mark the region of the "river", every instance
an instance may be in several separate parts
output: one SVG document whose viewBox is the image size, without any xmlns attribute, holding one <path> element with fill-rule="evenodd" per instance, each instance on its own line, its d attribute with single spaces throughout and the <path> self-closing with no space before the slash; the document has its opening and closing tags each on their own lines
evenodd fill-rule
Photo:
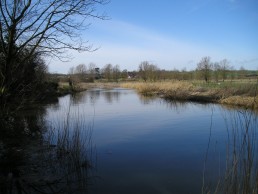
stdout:
<svg viewBox="0 0 258 194">
<path fill-rule="evenodd" d="M 58 156 L 62 158 L 62 164 L 52 167 L 66 169 L 65 164 L 72 165 L 65 160 L 72 160 L 74 155 L 85 158 L 78 166 L 88 169 L 80 172 L 80 179 L 72 177 L 68 179 L 75 182 L 81 179 L 87 179 L 85 186 L 73 184 L 72 188 L 79 188 L 80 192 L 96 194 L 129 194 L 158 193 L 185 194 L 189 193 L 194 194 L 213 192 L 224 192 L 229 189 L 233 193 L 237 191 L 241 192 L 245 189 L 253 189 L 257 178 L 257 114 L 248 110 L 232 109 L 215 104 L 202 104 L 198 103 L 169 101 L 159 98 L 150 98 L 144 97 L 129 89 L 117 88 L 113 89 L 93 89 L 74 95 L 69 95 L 59 98 L 57 103 L 46 105 L 39 121 L 44 124 L 43 138 L 52 149 L 57 149 L 60 138 L 69 141 L 76 141 L 76 147 L 66 144 L 67 155 L 76 152 L 69 157 L 59 149 Z M 246 187 L 243 183 L 248 179 L 250 184 Z M 67 138 L 60 134 L 66 133 Z M 61 170 L 60 174 L 66 174 Z M 52 156 L 54 151 L 50 151 Z M 87 174 L 84 178 L 83 173 Z"/>
</svg>

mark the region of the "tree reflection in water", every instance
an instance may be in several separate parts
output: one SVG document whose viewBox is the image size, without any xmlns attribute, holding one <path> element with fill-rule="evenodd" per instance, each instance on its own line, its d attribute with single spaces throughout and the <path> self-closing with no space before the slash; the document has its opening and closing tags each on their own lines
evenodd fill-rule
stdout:
<svg viewBox="0 0 258 194">
<path fill-rule="evenodd" d="M 44 120 L 45 109 L 41 107 L 29 113 L 25 111 L 14 114 L 10 114 L 0 119 L 0 178 L 0 193 L 43 193 L 47 194 L 58 193 L 86 193 L 91 180 L 93 169 L 93 158 L 94 152 L 92 145 L 91 137 L 93 125 L 87 125 L 81 120 L 75 124 L 71 124 L 68 113 L 63 123 L 53 126 L 48 126 Z"/>
<path fill-rule="evenodd" d="M 71 101 L 72 105 L 84 104 L 88 102 L 89 102 L 93 104 L 97 101 L 100 100 L 101 97 L 104 97 L 105 101 L 110 104 L 114 103 L 112 102 L 117 102 L 120 100 L 121 92 L 119 89 L 112 90 L 96 89 L 89 89 L 91 90 L 87 90 L 87 92 L 76 93 L 75 95 L 71 95 Z"/>
</svg>

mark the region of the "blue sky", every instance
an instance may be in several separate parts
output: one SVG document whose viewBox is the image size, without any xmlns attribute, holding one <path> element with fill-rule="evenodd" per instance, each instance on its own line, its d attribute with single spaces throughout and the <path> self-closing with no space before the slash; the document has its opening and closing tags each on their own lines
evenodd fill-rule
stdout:
<svg viewBox="0 0 258 194">
<path fill-rule="evenodd" d="M 99 49 L 94 52 L 89 52 L 79 53 L 72 51 L 73 59 L 68 62 L 63 62 L 56 60 L 49 61 L 49 72 L 67 73 L 70 67 L 80 64 L 88 64 L 93 61 L 100 68 L 109 63 L 120 66 L 121 70 L 125 69 L 130 70 L 137 70 L 139 65 L 143 61 L 148 61 L 163 69 L 171 70 L 175 68 L 180 70 L 184 68 L 191 70 L 196 68 L 196 64 L 205 56 L 210 56 L 213 62 L 221 60 L 225 58 L 229 60 L 231 65 L 238 69 L 242 66 L 247 69 L 258 70 L 258 0 L 111 0 L 111 2 L 97 10 L 106 12 L 110 19 L 105 21 L 99 20 L 89 21 L 93 24 L 83 34 L 84 40 L 88 40 L 94 47 Z"/>
</svg>

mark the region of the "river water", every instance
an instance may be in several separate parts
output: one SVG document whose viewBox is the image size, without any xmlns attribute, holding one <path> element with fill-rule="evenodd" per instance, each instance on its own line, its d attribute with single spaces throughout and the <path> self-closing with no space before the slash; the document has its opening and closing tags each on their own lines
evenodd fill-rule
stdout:
<svg viewBox="0 0 258 194">
<path fill-rule="evenodd" d="M 116 88 L 111 90 L 93 89 L 75 96 L 66 96 L 59 99 L 58 106 L 47 108 L 46 120 L 52 124 L 63 119 L 69 113 L 73 126 L 78 120 L 85 122 L 92 131 L 91 140 L 94 147 L 94 162 L 93 183 L 89 188 L 89 193 L 109 194 L 122 193 L 173 193 L 177 194 L 190 193 L 199 193 L 214 189 L 217 185 L 219 180 L 223 180 L 230 148 L 229 147 L 233 140 L 232 131 L 236 129 L 239 121 L 244 125 L 244 117 L 252 118 L 252 130 L 257 130 L 257 115 L 244 111 L 224 108 L 219 105 L 176 102 L 171 102 L 158 98 L 147 98 L 139 95 L 133 90 Z M 237 133 L 238 142 L 242 141 Z M 257 142 L 256 136 L 252 141 Z"/>
<path fill-rule="evenodd" d="M 257 135 L 258 117 L 256 113 L 246 110 L 225 108 L 220 105 L 169 101 L 159 98 L 149 98 L 138 95 L 134 90 L 117 88 L 115 89 L 94 89 L 74 95 L 69 95 L 59 98 L 57 102 L 45 106 L 39 109 L 24 111 L 19 121 L 18 125 L 37 142 L 42 142 L 42 147 L 32 150 L 30 145 L 28 151 L 21 152 L 26 149 L 17 148 L 17 142 L 10 146 L 10 137 L 0 139 L 0 161 L 2 165 L 1 172 L 8 168 L 19 169 L 22 180 L 21 188 L 28 193 L 81 193 L 104 194 L 153 194 L 161 193 L 166 194 L 195 194 L 213 192 L 217 189 L 218 193 L 242 193 L 244 189 L 248 194 L 251 188 L 256 193 L 257 169 Z M 23 161 L 22 164 L 16 162 L 11 165 L 7 156 L 14 153 L 19 153 L 19 160 L 11 158 L 12 161 Z M 19 135 L 19 143 L 23 146 L 30 143 L 26 140 L 21 143 L 21 135 Z M 9 188 L 3 187 L 2 191 L 7 191 Z M 4 145 L 8 145 L 6 150 Z M 37 154 L 27 154 L 32 152 Z"/>
</svg>

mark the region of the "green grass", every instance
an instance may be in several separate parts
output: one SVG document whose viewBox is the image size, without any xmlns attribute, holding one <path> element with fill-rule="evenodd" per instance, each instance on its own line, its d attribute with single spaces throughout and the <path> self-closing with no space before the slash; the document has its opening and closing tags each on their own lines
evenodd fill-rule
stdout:
<svg viewBox="0 0 258 194">
<path fill-rule="evenodd" d="M 203 90 L 216 90 L 222 92 L 227 96 L 239 96 L 237 95 L 245 96 L 254 97 L 257 95 L 258 91 L 258 82 L 252 81 L 232 81 L 234 82 L 228 81 L 224 81 L 226 82 L 217 82 L 219 83 L 213 82 L 208 83 L 202 82 L 193 82 L 192 84 L 197 87 L 203 88 Z"/>
</svg>

